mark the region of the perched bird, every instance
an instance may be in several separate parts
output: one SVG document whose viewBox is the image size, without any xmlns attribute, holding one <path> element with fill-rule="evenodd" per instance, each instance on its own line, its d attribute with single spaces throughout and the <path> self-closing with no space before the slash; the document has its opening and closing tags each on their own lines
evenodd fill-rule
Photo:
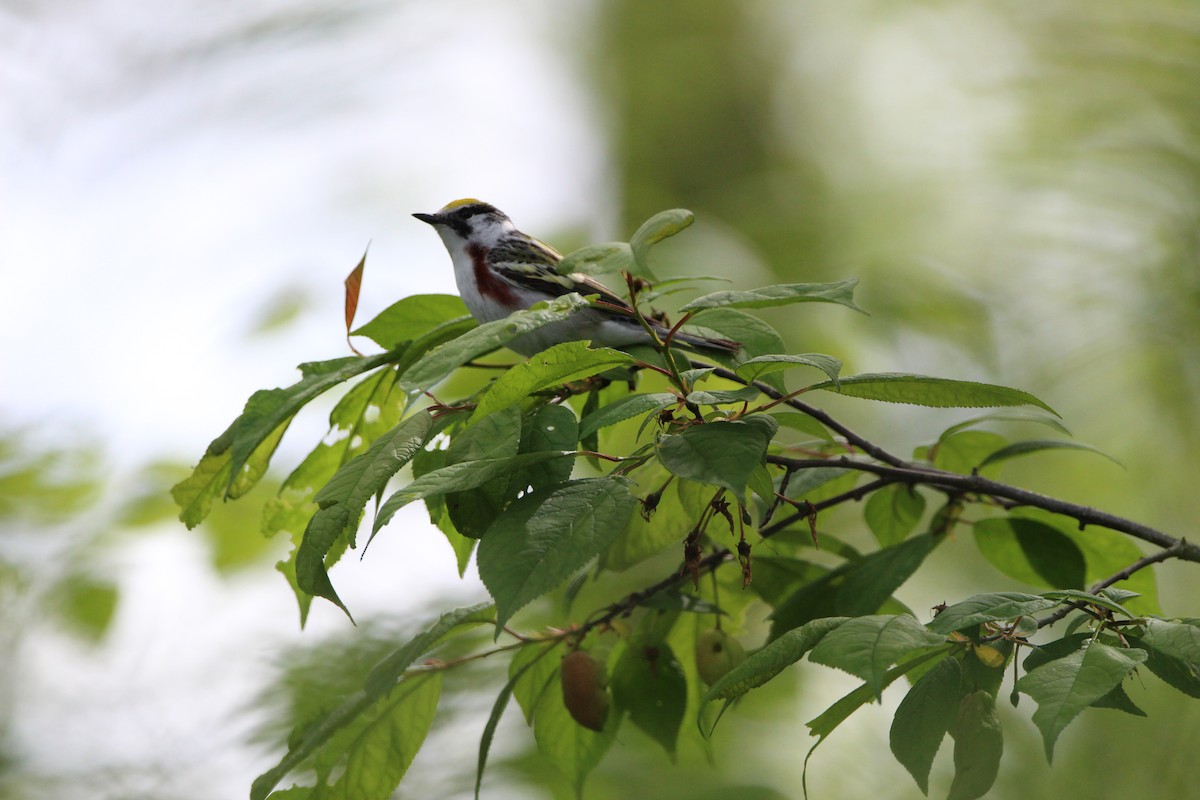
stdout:
<svg viewBox="0 0 1200 800">
<path fill-rule="evenodd" d="M 414 217 L 435 227 L 451 256 L 459 292 L 471 314 L 482 323 L 500 319 L 539 302 L 574 292 L 584 296 L 598 295 L 598 305 L 576 312 L 569 319 L 544 326 L 509 343 L 507 347 L 527 357 L 563 341 L 589 340 L 596 346 L 619 347 L 650 343 L 650 336 L 636 318 L 628 302 L 591 277 L 576 273 L 565 275 L 556 270 L 562 256 L 551 247 L 516 229 L 508 216 L 490 204 L 473 199 L 455 200 L 435 213 L 415 213 Z M 671 342 L 696 350 L 735 352 L 739 346 L 736 342 L 677 332 Z M 669 331 L 656 321 L 649 321 L 662 339 Z"/>
</svg>

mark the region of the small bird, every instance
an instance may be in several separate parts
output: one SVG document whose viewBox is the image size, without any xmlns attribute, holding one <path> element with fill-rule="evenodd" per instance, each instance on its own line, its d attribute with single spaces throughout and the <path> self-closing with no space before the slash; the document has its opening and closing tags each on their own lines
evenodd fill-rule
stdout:
<svg viewBox="0 0 1200 800">
<path fill-rule="evenodd" d="M 561 274 L 556 270 L 562 256 L 549 246 L 516 229 L 507 215 L 488 203 L 468 198 L 451 202 L 435 213 L 416 213 L 412 216 L 433 226 L 449 251 L 461 297 L 474 317 L 481 323 L 497 320 L 542 301 L 575 292 L 583 296 L 598 295 L 598 305 L 579 311 L 563 322 L 552 323 L 511 341 L 507 347 L 527 357 L 560 342 L 589 339 L 595 346 L 620 347 L 650 343 L 650 336 L 639 322 L 628 302 L 594 279 L 578 273 Z M 740 348 L 737 342 L 677 332 L 671 342 L 693 349 L 733 353 Z M 648 320 L 662 340 L 669 330 L 656 321 Z"/>
</svg>

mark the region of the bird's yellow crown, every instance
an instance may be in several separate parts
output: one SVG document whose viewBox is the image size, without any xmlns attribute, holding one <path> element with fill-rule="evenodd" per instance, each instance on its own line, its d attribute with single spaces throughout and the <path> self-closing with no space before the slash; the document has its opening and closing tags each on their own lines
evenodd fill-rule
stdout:
<svg viewBox="0 0 1200 800">
<path fill-rule="evenodd" d="M 473 198 L 461 198 L 447 203 L 440 211 L 440 213 L 446 213 L 461 207 L 474 204 L 479 204 L 483 201 Z"/>
</svg>

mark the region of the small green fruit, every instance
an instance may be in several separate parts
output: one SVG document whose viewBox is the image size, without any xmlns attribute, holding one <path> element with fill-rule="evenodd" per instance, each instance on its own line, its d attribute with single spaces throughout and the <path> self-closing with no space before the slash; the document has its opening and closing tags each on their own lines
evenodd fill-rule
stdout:
<svg viewBox="0 0 1200 800">
<path fill-rule="evenodd" d="M 698 637 L 696 645 L 696 665 L 700 676 L 706 685 L 711 685 L 745 660 L 746 656 L 744 649 L 740 642 L 723 631 L 713 628 L 705 631 Z"/>
<path fill-rule="evenodd" d="M 604 666 L 588 652 L 578 650 L 570 653 L 562 659 L 561 669 L 563 702 L 573 719 L 583 727 L 599 732 L 603 730 L 609 711 L 609 697 Z"/>
</svg>

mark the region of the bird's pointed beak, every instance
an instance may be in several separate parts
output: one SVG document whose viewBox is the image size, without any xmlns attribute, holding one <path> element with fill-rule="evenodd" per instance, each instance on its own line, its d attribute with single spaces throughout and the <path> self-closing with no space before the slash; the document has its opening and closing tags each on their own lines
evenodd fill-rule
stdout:
<svg viewBox="0 0 1200 800">
<path fill-rule="evenodd" d="M 437 225 L 443 222 L 441 215 L 437 214 L 421 213 L 419 212 L 412 215 L 419 220 L 431 225 Z"/>
</svg>

